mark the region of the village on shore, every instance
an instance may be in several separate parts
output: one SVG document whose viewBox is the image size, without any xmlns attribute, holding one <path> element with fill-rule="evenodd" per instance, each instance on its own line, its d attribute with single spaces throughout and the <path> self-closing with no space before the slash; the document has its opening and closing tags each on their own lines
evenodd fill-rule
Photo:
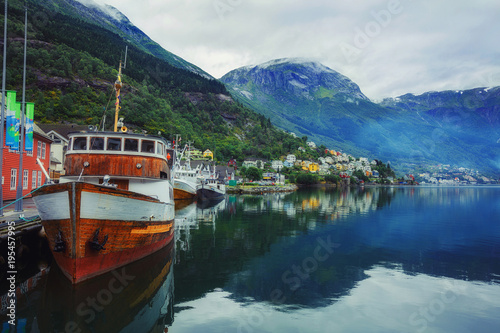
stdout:
<svg viewBox="0 0 500 333">
<path fill-rule="evenodd" d="M 498 184 L 498 180 L 489 178 L 474 170 L 446 165 L 429 166 L 424 170 L 418 170 L 416 174 L 407 174 L 397 177 L 389 162 L 385 163 L 376 159 L 370 160 L 366 157 L 355 157 L 342 151 L 328 148 L 322 145 L 318 147 L 311 141 L 307 141 L 305 147 L 300 147 L 295 151 L 276 159 L 269 160 L 257 157 L 249 157 L 240 162 L 234 159 L 227 161 L 214 161 L 214 154 L 210 149 L 201 150 L 191 147 L 190 152 L 191 168 L 214 168 L 219 177 L 226 180 L 228 193 L 264 193 L 270 191 L 293 191 L 300 185 L 328 184 L 334 186 L 387 185 L 469 185 Z M 68 133 L 78 131 L 87 130 L 89 126 L 72 124 L 34 124 L 35 154 L 26 157 L 27 175 L 33 170 L 33 188 L 45 183 L 45 177 L 36 164 L 36 158 L 40 158 L 49 172 L 50 178 L 57 180 L 64 172 L 64 154 L 69 143 Z M 13 200 L 16 196 L 15 178 L 9 168 L 5 168 L 4 177 L 12 186 L 4 186 L 4 200 Z M 6 153 L 6 164 L 15 168 L 18 160 L 18 154 Z M 22 193 L 26 195 L 30 188 L 26 187 Z"/>
</svg>

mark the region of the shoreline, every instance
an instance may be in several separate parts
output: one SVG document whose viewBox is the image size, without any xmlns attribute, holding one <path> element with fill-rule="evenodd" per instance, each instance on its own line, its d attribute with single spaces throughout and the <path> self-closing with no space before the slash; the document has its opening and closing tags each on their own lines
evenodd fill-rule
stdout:
<svg viewBox="0 0 500 333">
<path fill-rule="evenodd" d="M 256 194 L 273 193 L 288 192 L 292 192 L 296 191 L 299 187 L 294 184 L 289 184 L 287 185 L 282 185 L 266 186 L 262 185 L 256 186 L 248 186 L 238 185 L 234 187 L 226 187 L 226 194 Z"/>
<path fill-rule="evenodd" d="M 226 187 L 227 194 L 252 194 L 256 195 L 268 193 L 274 193 L 293 192 L 301 188 L 364 188 L 387 187 L 453 187 L 463 187 L 500 186 L 499 184 L 464 185 L 434 184 L 374 184 L 356 185 L 352 184 L 346 185 L 340 185 L 328 183 L 319 183 L 321 184 L 301 185 L 293 184 L 268 186 L 264 185 L 254 186 L 247 186 L 241 185 Z"/>
</svg>

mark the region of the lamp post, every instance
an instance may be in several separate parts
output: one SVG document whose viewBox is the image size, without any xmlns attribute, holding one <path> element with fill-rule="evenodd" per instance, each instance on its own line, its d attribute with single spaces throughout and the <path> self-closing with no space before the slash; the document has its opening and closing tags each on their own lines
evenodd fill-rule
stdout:
<svg viewBox="0 0 500 333">
<path fill-rule="evenodd" d="M 16 200 L 15 211 L 19 212 L 23 211 L 23 196 L 22 192 L 23 188 L 23 180 L 24 176 L 23 167 L 24 138 L 25 116 L 26 103 L 25 99 L 26 91 L 26 67 L 27 45 L 27 7 L 25 7 L 25 29 L 24 52 L 23 89 L 22 103 L 20 128 L 19 137 L 19 162 L 18 183 L 16 195 Z"/>
</svg>

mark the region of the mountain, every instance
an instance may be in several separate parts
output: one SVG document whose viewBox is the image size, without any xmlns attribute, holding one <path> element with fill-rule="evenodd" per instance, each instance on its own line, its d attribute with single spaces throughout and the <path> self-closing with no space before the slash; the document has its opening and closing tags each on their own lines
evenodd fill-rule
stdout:
<svg viewBox="0 0 500 333">
<path fill-rule="evenodd" d="M 370 101 L 350 79 L 319 63 L 303 59 L 279 59 L 256 66 L 241 67 L 228 73 L 220 79 L 239 101 L 271 119 L 273 124 L 299 135 L 306 135 L 309 139 L 332 148 L 341 149 L 354 155 L 389 160 L 394 165 L 413 167 L 428 164 L 451 164 L 497 172 L 500 164 L 500 149 L 498 127 L 499 110 L 498 89 L 480 89 L 462 92 L 446 92 L 428 93 L 421 96 L 406 95 L 377 104 Z"/>
<path fill-rule="evenodd" d="M 196 148 L 213 150 L 216 160 L 225 161 L 234 158 L 240 161 L 249 156 L 273 159 L 296 149 L 305 143 L 276 128 L 263 116 L 235 102 L 221 82 L 173 66 L 168 62 L 130 43 L 128 51 L 127 67 L 123 68 L 120 117 L 124 117 L 124 125 L 132 131 L 159 134 L 170 140 L 174 139 L 176 134 L 180 134 L 184 142 L 191 141 Z M 35 103 L 35 121 L 39 123 L 72 123 L 97 126 L 108 130 L 113 127 L 115 96 L 114 83 L 118 74 L 117 70 L 125 44 L 124 36 L 88 19 L 77 18 L 75 14 L 82 10 L 82 3 L 59 0 L 41 1 L 30 0 L 28 8 L 28 38 L 26 78 L 26 101 Z M 23 81 L 24 28 L 24 1 L 12 0 L 8 2 L 8 25 L 6 89 L 17 91 L 18 100 L 21 100 Z M 5 19 L 1 11 L 0 22 Z"/>
<path fill-rule="evenodd" d="M 465 154 L 461 159 L 464 164 L 484 165 L 497 172 L 500 168 L 500 86 L 490 88 L 478 88 L 460 91 L 427 92 L 418 96 L 408 94 L 393 98 L 385 98 L 380 105 L 400 114 L 417 114 L 421 119 L 434 127 L 430 140 L 426 145 L 429 149 L 440 153 L 443 149 L 459 146 Z M 443 145 L 448 139 L 456 141 Z"/>
<path fill-rule="evenodd" d="M 51 13 L 60 13 L 101 27 L 122 37 L 132 45 L 145 52 L 166 61 L 170 64 L 178 68 L 185 69 L 210 79 L 214 78 L 198 67 L 171 53 L 152 40 L 143 32 L 133 24 L 129 20 L 126 16 L 113 6 L 107 5 L 101 5 L 92 0 L 30 0 L 31 2 L 36 3 L 50 10 Z"/>
</svg>

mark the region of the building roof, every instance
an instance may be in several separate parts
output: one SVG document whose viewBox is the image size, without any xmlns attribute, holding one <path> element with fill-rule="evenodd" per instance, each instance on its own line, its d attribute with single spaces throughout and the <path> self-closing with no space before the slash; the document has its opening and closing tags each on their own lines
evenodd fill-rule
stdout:
<svg viewBox="0 0 500 333">
<path fill-rule="evenodd" d="M 58 159 L 52 156 L 50 158 L 50 162 L 56 164 L 62 164 Z"/>
<path fill-rule="evenodd" d="M 52 139 L 47 135 L 45 131 L 44 131 L 35 123 L 33 123 L 33 132 L 38 135 L 52 142 Z"/>
<path fill-rule="evenodd" d="M 86 125 L 68 124 L 38 124 L 39 128 L 45 132 L 46 133 L 52 131 L 56 132 L 62 136 L 67 139 L 69 138 L 68 133 L 80 131 L 84 130 L 88 130 L 88 126 Z"/>
</svg>

